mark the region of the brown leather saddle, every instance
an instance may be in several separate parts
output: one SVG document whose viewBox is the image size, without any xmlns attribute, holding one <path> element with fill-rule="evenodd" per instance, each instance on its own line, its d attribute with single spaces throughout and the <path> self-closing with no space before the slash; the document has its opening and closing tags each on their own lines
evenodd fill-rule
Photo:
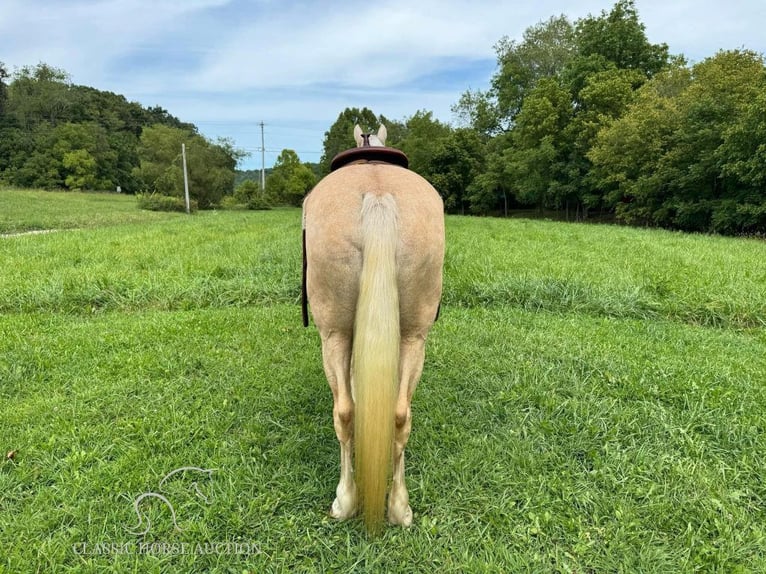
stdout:
<svg viewBox="0 0 766 574">
<path fill-rule="evenodd" d="M 361 161 L 392 164 L 408 169 L 409 162 L 407 156 L 401 151 L 395 148 L 376 146 L 370 146 L 368 142 L 366 146 L 349 149 L 339 153 L 332 159 L 330 169 L 334 171 L 354 162 Z"/>
</svg>

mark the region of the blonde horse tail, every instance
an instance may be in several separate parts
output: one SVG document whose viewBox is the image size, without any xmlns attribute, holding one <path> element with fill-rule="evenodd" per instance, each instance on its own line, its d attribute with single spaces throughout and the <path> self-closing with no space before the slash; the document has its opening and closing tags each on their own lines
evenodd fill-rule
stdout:
<svg viewBox="0 0 766 574">
<path fill-rule="evenodd" d="M 364 196 L 362 210 L 363 261 L 355 319 L 352 361 L 352 377 L 355 397 L 354 433 L 355 451 L 355 472 L 365 525 L 372 534 L 379 531 L 383 523 L 386 493 L 390 474 L 394 433 L 395 407 L 398 390 L 400 334 L 399 327 L 399 300 L 396 263 L 396 250 L 398 241 L 397 208 L 394 198 L 389 194 L 382 196 L 369 193 Z"/>
</svg>

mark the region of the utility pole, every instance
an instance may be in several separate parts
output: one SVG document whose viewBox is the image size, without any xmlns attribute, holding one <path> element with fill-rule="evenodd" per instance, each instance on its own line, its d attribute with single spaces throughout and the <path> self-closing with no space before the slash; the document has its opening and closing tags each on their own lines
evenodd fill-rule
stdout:
<svg viewBox="0 0 766 574">
<path fill-rule="evenodd" d="M 264 126 L 264 122 L 262 121 L 260 122 L 261 134 L 261 152 L 262 158 L 261 181 L 261 188 L 262 192 L 265 191 L 265 149 Z"/>
<path fill-rule="evenodd" d="M 186 158 L 185 145 L 186 144 L 182 143 L 182 159 L 184 182 L 185 201 L 186 213 L 190 215 L 190 201 L 188 179 Z"/>
</svg>

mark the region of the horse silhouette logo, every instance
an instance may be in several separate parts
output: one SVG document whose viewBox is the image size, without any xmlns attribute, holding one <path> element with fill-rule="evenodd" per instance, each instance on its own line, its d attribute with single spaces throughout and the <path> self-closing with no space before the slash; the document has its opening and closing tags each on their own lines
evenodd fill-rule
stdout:
<svg viewBox="0 0 766 574">
<path fill-rule="evenodd" d="M 174 528 L 179 532 L 184 531 L 178 526 L 177 516 L 173 505 L 169 499 L 165 495 L 158 492 L 149 491 L 151 492 L 144 492 L 134 499 L 133 507 L 139 522 L 135 528 L 128 531 L 137 536 L 144 536 L 150 531 L 152 524 L 148 515 L 143 515 L 141 511 L 142 504 L 145 500 L 153 498 L 159 500 L 169 508 Z M 162 478 L 158 486 L 158 490 L 162 491 L 163 487 L 172 477 L 194 473 L 206 475 L 207 478 L 212 478 L 213 469 L 205 469 L 197 467 L 181 467 L 171 471 Z M 194 480 L 191 484 L 197 497 L 203 500 L 206 504 L 210 504 L 210 500 L 203 493 L 200 489 L 198 481 Z M 144 523 L 144 519 L 146 522 L 146 526 L 143 530 L 139 530 Z"/>
</svg>

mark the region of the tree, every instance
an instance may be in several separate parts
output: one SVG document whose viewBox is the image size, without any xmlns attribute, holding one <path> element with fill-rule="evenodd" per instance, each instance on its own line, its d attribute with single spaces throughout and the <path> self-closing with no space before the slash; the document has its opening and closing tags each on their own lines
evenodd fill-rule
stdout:
<svg viewBox="0 0 766 574">
<path fill-rule="evenodd" d="M 408 156 L 410 169 L 416 172 L 427 179 L 434 173 L 433 159 L 445 139 L 451 135 L 451 127 L 433 118 L 432 111 L 420 110 L 406 120 L 404 124 L 404 136 L 398 147 Z"/>
<path fill-rule="evenodd" d="M 578 56 L 584 58 L 599 56 L 605 61 L 610 62 L 620 69 L 632 69 L 637 70 L 650 77 L 661 71 L 668 63 L 668 46 L 664 44 L 651 44 L 646 37 L 644 24 L 640 21 L 634 0 L 618 0 L 610 12 L 603 11 L 599 17 L 589 16 L 578 21 L 576 25 Z"/>
<path fill-rule="evenodd" d="M 477 174 L 470 184 L 471 209 L 480 212 L 507 206 L 509 193 L 522 203 L 532 203 L 541 207 L 547 203 L 559 177 L 554 169 L 561 172 L 562 159 L 566 154 L 559 133 L 565 128 L 572 109 L 571 97 L 561 80 L 576 52 L 575 27 L 564 15 L 548 19 L 526 29 L 520 42 L 503 37 L 496 46 L 498 69 L 492 78 L 490 91 L 484 92 L 466 92 L 452 110 L 467 124 L 483 137 L 482 148 L 486 155 L 482 162 L 487 169 Z"/>
<path fill-rule="evenodd" d="M 0 127 L 3 125 L 7 98 L 7 87 L 6 83 L 5 83 L 9 76 L 6 68 L 4 63 L 0 61 Z"/>
<path fill-rule="evenodd" d="M 224 196 L 233 192 L 235 167 L 241 154 L 226 140 L 214 144 L 197 134 L 178 128 L 161 125 L 156 125 L 143 130 L 139 152 L 140 164 L 134 171 L 134 176 L 146 191 L 171 196 L 182 197 L 184 192 L 181 159 L 181 145 L 186 144 L 190 196 L 198 202 L 200 208 L 205 209 L 217 205 Z"/>
<path fill-rule="evenodd" d="M 8 113 L 23 130 L 33 127 L 44 121 L 55 125 L 58 121 L 65 120 L 65 114 L 71 103 L 70 94 L 70 77 L 66 72 L 43 63 L 33 67 L 25 66 L 15 73 L 8 94 L 9 105 Z"/>
<path fill-rule="evenodd" d="M 501 116 L 495 99 L 491 91 L 469 90 L 462 94 L 457 104 L 452 106 L 451 111 L 458 119 L 461 126 L 472 129 L 487 137 L 491 137 L 503 131 L 501 127 Z"/>
<path fill-rule="evenodd" d="M 561 15 L 527 28 L 523 34 L 522 41 L 518 43 L 505 37 L 495 47 L 498 57 L 499 70 L 492 79 L 492 88 L 497 100 L 498 110 L 502 118 L 511 125 L 521 111 L 526 96 L 530 94 L 541 80 L 558 77 L 564 70 L 574 55 L 576 49 L 574 27 L 565 15 Z"/>
<path fill-rule="evenodd" d="M 745 102 L 737 115 L 724 131 L 721 145 L 717 149 L 715 153 L 717 162 L 721 165 L 722 173 L 725 177 L 734 178 L 749 188 L 762 199 L 766 200 L 766 113 L 766 79 L 761 72 L 761 89 L 755 92 L 749 102 Z"/>
<path fill-rule="evenodd" d="M 112 189 L 112 168 L 118 154 L 112 150 L 105 129 L 94 123 L 60 123 L 54 127 L 47 122 L 43 122 L 27 132 L 13 128 L 4 130 L 10 140 L 7 151 L 0 145 L 0 156 L 7 152 L 7 163 L 3 166 L 6 177 L 10 183 L 21 186 L 38 187 L 46 189 L 64 188 L 71 189 Z"/>
<path fill-rule="evenodd" d="M 243 180 L 239 185 L 236 185 L 234 192 L 234 197 L 238 204 L 246 205 L 256 198 L 258 195 L 263 193 L 259 183 L 254 180 Z"/>
<path fill-rule="evenodd" d="M 66 152 L 62 159 L 62 166 L 67 173 L 66 177 L 64 182 L 67 188 L 76 190 L 85 189 L 95 189 L 97 185 L 96 169 L 97 165 L 95 158 L 85 149 L 77 149 L 77 150 Z"/>
<path fill-rule="evenodd" d="M 309 166 L 301 162 L 296 152 L 289 149 L 284 149 L 277 158 L 272 172 L 266 183 L 266 194 L 278 201 L 289 205 L 300 206 L 305 196 L 316 184 L 316 179 L 313 172 Z"/>
<path fill-rule="evenodd" d="M 190 181 L 197 187 L 193 195 L 197 200 L 200 208 L 205 209 L 217 206 L 224 196 L 232 194 L 234 189 L 235 172 L 238 161 L 245 155 L 242 151 L 235 148 L 232 141 L 227 139 L 219 139 L 214 143 L 200 135 L 194 134 L 187 145 L 187 161 Z"/>
<path fill-rule="evenodd" d="M 724 135 L 735 120 L 744 114 L 758 95 L 763 92 L 765 71 L 763 57 L 754 52 L 742 50 L 721 52 L 695 65 L 692 69 L 693 81 L 681 95 L 679 101 L 684 120 L 678 138 L 678 164 L 684 173 L 679 185 L 693 193 L 708 197 L 731 193 L 737 183 L 721 178 L 725 157 L 716 152 L 724 142 Z"/>
<path fill-rule="evenodd" d="M 181 145 L 190 139 L 194 135 L 186 131 L 157 124 L 143 130 L 140 140 L 139 154 L 140 164 L 134 170 L 134 176 L 140 183 L 142 190 L 163 195 L 182 197 L 183 193 L 183 174 L 181 164 Z"/>
<path fill-rule="evenodd" d="M 663 205 L 669 196 L 666 168 L 666 159 L 674 145 L 674 138 L 682 122 L 677 99 L 688 87 L 691 81 L 690 71 L 682 66 L 673 66 L 658 74 L 638 91 L 634 100 L 621 117 L 600 130 L 591 149 L 587 153 L 593 165 L 591 177 L 595 185 L 601 189 L 608 207 L 616 208 L 617 217 L 629 223 L 657 224 L 669 225 L 670 221 Z"/>
<path fill-rule="evenodd" d="M 544 207 L 555 208 L 563 207 L 561 195 L 568 195 L 562 189 L 566 183 L 566 163 L 569 156 L 569 143 L 565 137 L 567 124 L 571 121 L 572 113 L 571 102 L 568 91 L 561 86 L 556 78 L 546 78 L 538 83 L 533 91 L 526 98 L 518 115 L 512 138 L 512 146 L 503 152 L 505 163 L 503 174 L 511 180 L 514 194 L 520 203 L 536 205 L 540 210 Z"/>
<path fill-rule="evenodd" d="M 563 14 L 525 29 L 521 42 L 504 37 L 494 46 L 497 56 L 498 70 L 492 77 L 490 91 L 466 91 L 452 111 L 466 124 L 483 134 L 492 135 L 512 129 L 525 99 L 542 79 L 560 76 L 576 52 L 574 29 L 572 23 Z"/>
<path fill-rule="evenodd" d="M 512 147 L 508 141 L 513 138 L 513 133 L 509 132 L 485 141 L 482 137 L 481 162 L 481 167 L 468 188 L 472 212 L 482 214 L 490 213 L 494 210 L 499 210 L 502 204 L 502 211 L 506 216 L 508 211 L 509 197 L 514 198 L 514 183 L 507 170 L 508 163 L 504 153 Z M 477 135 L 482 136 L 478 132 L 474 131 Z"/>
<path fill-rule="evenodd" d="M 114 174 L 113 165 L 117 157 L 116 151 L 112 150 L 105 128 L 96 123 L 84 123 L 78 124 L 66 122 L 58 125 L 51 131 L 51 156 L 60 170 L 60 176 L 65 187 L 69 189 L 113 189 L 114 183 L 110 177 Z"/>
<path fill-rule="evenodd" d="M 766 124 L 761 106 L 766 102 L 766 70 L 762 56 L 749 51 L 735 50 L 716 54 L 689 69 L 681 67 L 670 69 L 657 75 L 640 90 L 638 97 L 623 116 L 601 131 L 589 155 L 594 164 L 594 175 L 602 185 L 609 187 L 612 202 L 617 204 L 617 216 L 628 222 L 641 222 L 690 230 L 729 233 L 762 230 L 766 227 L 766 204 L 761 167 L 766 145 Z"/>
<path fill-rule="evenodd" d="M 464 128 L 452 131 L 440 142 L 430 162 L 430 178 L 431 182 L 443 198 L 446 211 L 465 213 L 466 209 L 471 209 L 475 206 L 481 206 L 482 210 L 487 208 L 486 199 L 477 195 L 471 197 L 470 190 L 471 185 L 483 167 L 483 143 L 478 133 L 473 130 Z"/>
<path fill-rule="evenodd" d="M 25 67 L 14 73 L 10 84 L 5 87 L 6 69 L 0 64 L 0 176 L 14 185 L 65 189 L 72 186 L 85 189 L 114 189 L 118 184 L 124 192 L 133 193 L 140 188 L 133 174 L 139 163 L 138 153 L 139 139 L 143 129 L 154 123 L 171 126 L 196 135 L 197 129 L 191 124 L 183 123 L 160 107 L 146 109 L 137 103 L 127 101 L 123 96 L 83 86 L 72 85 L 67 72 L 44 64 Z M 65 167 L 64 156 L 68 154 L 68 158 Z"/>
<path fill-rule="evenodd" d="M 582 211 L 583 217 L 587 217 L 588 210 L 604 206 L 602 189 L 591 177 L 592 165 L 588 155 L 600 130 L 622 116 L 635 97 L 637 88 L 643 83 L 644 77 L 640 71 L 629 69 L 611 68 L 585 76 L 584 83 L 577 96 L 577 102 L 562 138 L 567 142 L 568 160 L 566 170 L 566 182 L 562 189 L 566 191 L 560 199 L 560 205 L 567 209 L 572 204 Z"/>
<path fill-rule="evenodd" d="M 589 152 L 600 130 L 622 115 L 639 87 L 668 64 L 667 45 L 649 43 L 632 0 L 618 0 L 611 11 L 584 18 L 573 24 L 564 16 L 553 17 L 526 29 L 520 41 L 504 38 L 496 45 L 498 67 L 488 92 L 466 92 L 454 110 L 469 126 L 493 139 L 487 147 L 486 171 L 478 175 L 471 188 L 475 198 L 507 199 L 509 192 L 519 203 L 536 205 L 540 208 L 568 209 L 572 206 L 586 217 L 589 208 L 603 206 L 602 193 L 592 178 Z M 474 205 L 486 205 L 486 200 Z"/>
</svg>

